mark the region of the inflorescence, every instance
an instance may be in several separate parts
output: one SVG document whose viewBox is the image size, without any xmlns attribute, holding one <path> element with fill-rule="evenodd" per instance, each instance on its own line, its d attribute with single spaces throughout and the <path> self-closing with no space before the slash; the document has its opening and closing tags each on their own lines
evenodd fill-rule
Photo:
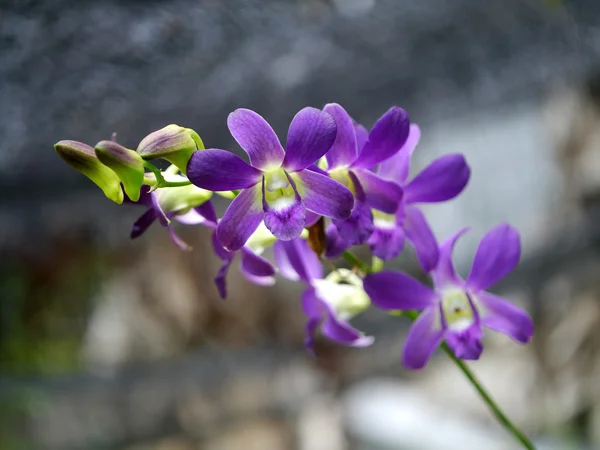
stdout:
<svg viewBox="0 0 600 450">
<path fill-rule="evenodd" d="M 301 304 L 307 317 L 306 345 L 312 352 L 316 330 L 331 340 L 353 347 L 368 347 L 374 340 L 352 326 L 349 321 L 372 305 L 388 311 L 422 311 L 411 328 L 404 347 L 404 365 L 415 370 L 424 367 L 437 346 L 444 341 L 458 359 L 477 360 L 482 352 L 483 326 L 504 333 L 522 344 L 530 341 L 534 327 L 528 314 L 508 301 L 486 291 L 519 264 L 520 240 L 517 230 L 506 223 L 494 227 L 482 238 L 466 281 L 456 273 L 451 259 L 454 244 L 467 230 L 463 229 L 439 245 L 418 204 L 443 202 L 459 196 L 469 181 L 470 169 L 462 154 L 450 154 L 437 159 L 410 180 L 409 173 L 411 156 L 420 139 L 420 129 L 400 107 L 391 107 L 369 130 L 356 122 L 339 104 L 328 104 L 321 110 L 309 107 L 298 112 L 290 123 L 285 148 L 264 118 L 250 109 L 237 109 L 226 120 L 231 134 L 248 155 L 249 163 L 229 151 L 205 147 L 197 132 L 172 124 L 145 137 L 134 152 L 112 140 L 102 141 L 92 147 L 77 141 L 59 141 L 54 147 L 63 160 L 97 184 L 111 201 L 142 205 L 146 210 L 133 225 L 131 238 L 140 237 L 155 220 L 167 229 L 174 244 L 186 251 L 190 248 L 172 229 L 172 221 L 210 228 L 214 251 L 223 263 L 214 281 L 222 298 L 226 298 L 226 274 L 237 253 L 240 257 L 242 274 L 253 284 L 273 285 L 275 272 L 306 285 Z M 398 257 L 407 241 L 414 249 L 421 267 L 433 279 L 433 289 L 399 271 L 380 270 L 382 263 Z M 349 248 L 367 243 L 377 264 L 371 267 L 355 258 Z M 325 276 L 323 261 L 343 256 L 353 263 L 354 270 L 335 269 Z M 215 194 L 232 200 L 222 218 L 216 215 L 210 198 Z M 151 162 L 159 158 L 172 164 L 162 171 Z M 274 263 L 262 256 L 265 249 L 273 245 Z"/>
</svg>

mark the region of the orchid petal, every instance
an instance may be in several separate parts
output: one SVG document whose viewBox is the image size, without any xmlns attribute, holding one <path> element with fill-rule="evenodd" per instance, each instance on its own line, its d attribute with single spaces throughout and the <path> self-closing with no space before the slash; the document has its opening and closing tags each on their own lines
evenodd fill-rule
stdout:
<svg viewBox="0 0 600 450">
<path fill-rule="evenodd" d="M 175 216 L 175 220 L 186 225 L 203 225 L 214 230 L 217 226 L 217 217 L 211 201 L 207 201 L 201 205 L 191 209 L 186 214 L 179 214 Z"/>
<path fill-rule="evenodd" d="M 375 226 L 374 230 L 368 241 L 372 254 L 386 262 L 395 258 L 400 254 L 404 247 L 404 234 L 401 227 L 379 227 Z"/>
<path fill-rule="evenodd" d="M 357 150 L 358 154 L 360 154 L 369 138 L 369 132 L 364 126 L 360 124 L 355 122 L 354 124 L 355 136 L 356 136 Z"/>
<path fill-rule="evenodd" d="M 230 266 L 234 258 L 224 260 L 222 265 L 218 273 L 214 279 L 214 281 L 218 290 L 219 294 L 222 299 L 226 299 L 227 295 L 226 277 Z"/>
<path fill-rule="evenodd" d="M 275 284 L 275 269 L 271 263 L 267 260 L 246 247 L 242 247 L 241 252 L 241 269 L 242 273 L 247 280 L 255 284 L 263 286 L 270 286 Z"/>
<path fill-rule="evenodd" d="M 260 181 L 262 175 L 261 171 L 251 166 L 239 157 L 228 151 L 216 149 L 209 149 L 197 151 L 193 153 L 187 167 L 187 176 L 192 183 L 201 188 L 213 191 L 225 191 L 243 189 L 254 185 Z"/>
<path fill-rule="evenodd" d="M 298 238 L 304 229 L 305 223 L 306 209 L 301 199 L 293 182 L 291 182 L 294 192 L 294 197 L 284 197 L 278 198 L 274 201 L 268 202 L 265 196 L 265 183 L 263 178 L 262 189 L 262 201 L 264 213 L 264 222 L 266 227 L 274 236 L 283 241 L 288 241 Z"/>
<path fill-rule="evenodd" d="M 426 365 L 434 351 L 440 343 L 444 334 L 437 317 L 437 308 L 428 308 L 422 312 L 413 324 L 407 336 L 403 351 L 403 362 L 406 367 L 410 369 L 417 370 L 422 368 Z"/>
<path fill-rule="evenodd" d="M 448 331 L 445 336 L 445 339 L 448 346 L 457 358 L 467 360 L 478 360 L 483 350 L 483 345 L 481 341 L 483 336 L 480 324 L 478 323 L 474 323 L 465 330 L 457 331 Z"/>
<path fill-rule="evenodd" d="M 361 332 L 353 327 L 347 322 L 342 320 L 336 316 L 332 308 L 325 302 L 323 302 L 325 308 L 327 312 L 322 328 L 322 334 L 332 340 L 348 346 L 361 348 L 369 346 L 374 342 L 374 338 L 370 336 L 366 336 Z"/>
<path fill-rule="evenodd" d="M 154 209 L 148 209 L 144 214 L 137 219 L 133 225 L 130 235 L 131 239 L 135 239 L 142 235 L 150 226 L 157 219 Z"/>
<path fill-rule="evenodd" d="M 171 225 L 167 225 L 167 229 L 172 242 L 181 250 L 186 251 L 191 251 L 192 247 L 190 246 L 177 235 L 175 231 Z"/>
<path fill-rule="evenodd" d="M 329 151 L 336 138 L 336 126 L 335 121 L 332 116 L 327 113 L 311 107 L 306 107 L 297 113 L 290 125 L 288 133 L 285 158 L 282 165 L 285 169 L 291 172 L 302 170 L 313 164 Z"/>
<path fill-rule="evenodd" d="M 341 105 L 333 103 L 325 105 L 323 110 L 331 115 L 335 120 L 337 128 L 337 133 L 335 141 L 331 148 L 326 154 L 328 166 L 328 171 L 340 166 L 345 167 L 353 163 L 357 156 L 357 143 L 354 125 L 352 119 Z"/>
<path fill-rule="evenodd" d="M 437 241 L 422 212 L 417 208 L 413 206 L 405 206 L 404 211 L 404 220 L 403 227 L 406 237 L 412 244 L 415 250 L 418 259 L 423 270 L 428 273 L 436 267 L 439 257 L 439 253 Z"/>
<path fill-rule="evenodd" d="M 355 175 L 364 190 L 366 201 L 371 207 L 389 214 L 395 213 L 403 196 L 403 190 L 397 183 L 387 180 L 385 180 L 375 173 L 368 170 L 356 169 L 349 172 Z"/>
<path fill-rule="evenodd" d="M 378 170 L 378 174 L 383 178 L 396 182 L 402 186 L 404 185 L 408 177 L 410 169 L 410 163 L 412 155 L 420 139 L 421 133 L 420 128 L 415 124 L 411 124 L 409 134 L 406 142 L 398 152 L 390 158 L 381 163 Z"/>
<path fill-rule="evenodd" d="M 259 184 L 243 190 L 242 190 L 238 196 L 234 199 L 226 211 L 217 228 L 217 236 L 220 243 L 231 252 L 240 249 L 260 224 L 264 214 L 261 201 L 261 193 Z"/>
<path fill-rule="evenodd" d="M 354 203 L 354 198 L 350 190 L 345 187 L 340 183 L 328 177 L 312 171 L 307 170 L 303 170 L 292 175 L 298 189 L 303 202 L 308 210 L 318 214 L 340 220 L 346 219 L 350 217 Z"/>
<path fill-rule="evenodd" d="M 344 220 L 333 220 L 334 225 L 336 226 L 341 239 L 351 245 L 359 245 L 364 243 L 368 240 L 372 233 L 374 228 L 373 221 L 373 216 L 371 208 L 364 202 L 356 198 L 354 203 L 354 207 L 350 217 Z"/>
<path fill-rule="evenodd" d="M 327 226 L 326 233 L 326 244 L 325 257 L 329 259 L 336 258 L 340 256 L 349 248 L 351 244 L 347 241 L 342 238 L 339 233 L 336 224 L 331 223 Z"/>
<path fill-rule="evenodd" d="M 533 334 L 534 326 L 532 319 L 524 310 L 518 307 L 507 300 L 484 291 L 480 291 L 476 296 L 479 302 L 483 307 L 481 318 L 483 325 L 502 333 L 521 343 L 525 343 L 529 342 Z"/>
<path fill-rule="evenodd" d="M 469 227 L 465 227 L 447 239 L 440 245 L 438 263 L 436 267 L 431 274 L 435 284 L 438 289 L 442 289 L 449 285 L 461 285 L 463 282 L 456 272 L 452 260 L 452 255 L 454 247 L 458 239 L 471 229 Z"/>
<path fill-rule="evenodd" d="M 252 110 L 241 108 L 229 114 L 227 122 L 228 127 L 232 135 L 249 156 L 252 166 L 261 169 L 265 169 L 270 166 L 279 167 L 284 159 L 285 153 L 274 131 L 264 118 Z"/>
<path fill-rule="evenodd" d="M 427 203 L 442 202 L 453 198 L 460 194 L 467 184 L 470 176 L 470 169 L 465 160 L 463 154 L 451 154 L 439 158 L 434 161 L 405 186 L 405 195 L 404 199 L 406 203 Z"/>
<path fill-rule="evenodd" d="M 292 241 L 280 241 L 275 244 L 275 256 L 277 264 L 282 275 L 293 281 L 301 280 L 309 285 L 315 279 L 319 279 L 323 277 L 323 272 L 322 265 L 318 257 L 310 248 L 305 240 L 301 239 L 296 239 Z"/>
<path fill-rule="evenodd" d="M 497 282 L 511 272 L 518 263 L 520 257 L 521 249 L 520 239 L 518 231 L 513 227 L 507 224 L 500 224 L 489 231 L 483 238 L 480 243 L 476 252 L 472 268 L 467 280 L 467 285 L 474 291 L 485 290 Z"/>
<path fill-rule="evenodd" d="M 434 291 L 413 278 L 403 273 L 388 270 L 367 275 L 364 280 L 364 288 L 374 304 L 378 307 L 385 310 L 399 310 L 422 309 L 432 306 L 436 302 L 437 297 Z"/>
<path fill-rule="evenodd" d="M 404 144 L 408 138 L 410 122 L 407 112 L 398 107 L 394 106 L 387 111 L 375 124 L 369 134 L 369 137 L 357 159 L 352 166 L 358 168 L 370 169 L 394 155 Z"/>
</svg>

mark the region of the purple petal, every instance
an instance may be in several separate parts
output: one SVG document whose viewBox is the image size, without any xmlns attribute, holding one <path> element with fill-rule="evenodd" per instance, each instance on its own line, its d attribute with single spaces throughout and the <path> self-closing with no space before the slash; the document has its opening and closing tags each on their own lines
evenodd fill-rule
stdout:
<svg viewBox="0 0 600 450">
<path fill-rule="evenodd" d="M 525 343 L 529 342 L 533 334 L 534 328 L 533 322 L 530 316 L 523 310 L 507 300 L 484 291 L 480 291 L 477 295 L 478 302 L 483 306 L 482 317 L 482 324 L 492 329 L 505 334 L 517 341 L 521 343 Z"/>
<path fill-rule="evenodd" d="M 259 184 L 243 190 L 234 199 L 226 211 L 217 228 L 217 236 L 220 243 L 228 250 L 233 251 L 240 249 L 260 224 L 264 214 L 262 206 L 260 188 Z"/>
<path fill-rule="evenodd" d="M 404 201 L 407 203 L 428 203 L 445 201 L 456 197 L 465 187 L 468 182 L 470 175 L 470 169 L 465 160 L 464 156 L 460 154 L 451 154 L 438 158 L 422 171 L 409 183 L 404 188 L 405 193 Z"/>
<path fill-rule="evenodd" d="M 475 323 L 463 331 L 448 331 L 445 336 L 445 339 L 448 346 L 457 358 L 467 360 L 478 360 L 483 350 L 483 346 L 481 340 L 483 336 L 481 328 L 478 323 Z"/>
<path fill-rule="evenodd" d="M 288 133 L 285 158 L 282 166 L 288 171 L 292 172 L 304 169 L 314 163 L 327 153 L 333 144 L 336 138 L 336 126 L 335 121 L 332 116 L 325 112 L 315 108 L 307 107 L 298 112 L 292 121 Z"/>
<path fill-rule="evenodd" d="M 275 270 L 273 266 L 269 261 L 244 246 L 241 250 L 241 270 L 246 279 L 252 283 L 264 286 L 269 286 L 275 283 L 274 274 L 275 276 Z"/>
<path fill-rule="evenodd" d="M 301 280 L 309 285 L 312 280 L 323 278 L 323 272 L 322 265 L 318 257 L 310 248 L 305 240 L 301 239 L 296 239 L 292 241 L 280 241 L 275 244 L 275 256 L 277 264 L 281 274 L 285 277 L 293 281 Z"/>
<path fill-rule="evenodd" d="M 440 343 L 443 337 L 443 332 L 437 318 L 437 308 L 428 308 L 422 312 L 412 326 L 407 336 L 403 351 L 403 362 L 406 367 L 415 370 L 421 369 L 426 365 L 434 351 Z"/>
<path fill-rule="evenodd" d="M 302 295 L 302 308 L 308 319 L 306 326 L 305 347 L 312 353 L 314 353 L 314 348 L 315 336 L 319 326 L 323 320 L 325 315 L 325 310 L 321 302 L 317 297 L 314 288 L 308 288 Z"/>
<path fill-rule="evenodd" d="M 340 220 L 349 218 L 354 205 L 354 198 L 350 190 L 345 187 L 340 183 L 324 175 L 308 170 L 303 170 L 293 174 L 293 177 L 303 202 L 308 210 L 318 214 Z"/>
<path fill-rule="evenodd" d="M 338 104 L 333 103 L 325 105 L 323 110 L 331 115 L 335 120 L 337 128 L 337 133 L 335 141 L 333 145 L 326 155 L 329 170 L 342 166 L 348 166 L 353 163 L 357 156 L 357 144 L 355 130 L 352 118 L 348 114 L 343 107 Z"/>
<path fill-rule="evenodd" d="M 325 257 L 329 259 L 336 258 L 340 256 L 349 248 L 351 244 L 347 241 L 342 238 L 339 233 L 336 224 L 331 223 L 327 226 L 326 233 L 326 244 Z"/>
<path fill-rule="evenodd" d="M 359 168 L 370 169 L 395 154 L 405 143 L 408 137 L 409 132 L 410 122 L 407 112 L 398 107 L 392 107 L 376 122 L 369 134 L 369 137 L 356 161 L 354 162 L 353 167 Z"/>
<path fill-rule="evenodd" d="M 454 247 L 458 239 L 471 229 L 467 227 L 462 229 L 446 240 L 440 245 L 438 263 L 431 274 L 437 289 L 442 289 L 449 285 L 461 285 L 464 283 L 456 273 L 452 260 L 452 255 Z"/>
<path fill-rule="evenodd" d="M 305 227 L 308 228 L 314 225 L 321 217 L 321 215 L 308 210 L 306 211 L 305 222 Z"/>
<path fill-rule="evenodd" d="M 170 221 L 163 210 L 159 202 L 158 197 L 155 192 L 150 192 L 150 200 L 156 216 L 161 225 L 165 227 L 169 225 Z"/>
<path fill-rule="evenodd" d="M 231 252 L 226 249 L 219 241 L 217 237 L 217 232 L 212 232 L 211 239 L 213 250 L 220 259 L 224 261 L 233 259 L 235 256 L 235 252 Z"/>
<path fill-rule="evenodd" d="M 195 151 L 188 164 L 187 171 L 187 176 L 193 184 L 204 189 L 215 191 L 223 191 L 243 189 L 254 185 L 259 182 L 262 176 L 262 172 L 251 166 L 240 158 L 232 153 L 224 150 L 214 149 Z"/>
<path fill-rule="evenodd" d="M 270 166 L 279 167 L 284 159 L 285 153 L 275 133 L 271 127 L 262 116 L 251 110 L 240 108 L 229 114 L 227 122 L 230 132 L 239 144 L 247 153 L 253 166 L 259 169 L 264 169 Z"/>
<path fill-rule="evenodd" d="M 354 125 L 358 154 L 360 154 L 369 138 L 369 133 L 367 129 L 362 125 L 355 122 Z"/>
<path fill-rule="evenodd" d="M 149 209 L 134 222 L 130 235 L 131 239 L 135 239 L 142 235 L 150 226 L 156 219 L 156 213 L 153 209 Z"/>
<path fill-rule="evenodd" d="M 391 181 L 385 180 L 369 170 L 356 169 L 349 172 L 356 176 L 364 191 L 367 203 L 373 208 L 389 214 L 395 213 L 403 196 L 403 189 L 396 183 Z"/>
<path fill-rule="evenodd" d="M 351 245 L 359 245 L 364 243 L 368 240 L 372 233 L 374 228 L 373 221 L 373 215 L 370 207 L 364 202 L 356 198 L 351 215 L 347 220 L 333 220 L 334 225 L 336 226 L 341 239 Z"/>
<path fill-rule="evenodd" d="M 349 323 L 338 318 L 331 307 L 327 303 L 323 302 L 327 312 L 326 318 L 322 327 L 322 334 L 332 340 L 351 347 L 365 347 L 370 346 L 373 342 L 375 338 L 368 336 L 364 336 L 362 332 L 352 327 Z"/>
<path fill-rule="evenodd" d="M 264 221 L 265 225 L 274 236 L 283 241 L 288 241 L 298 238 L 304 229 L 305 223 L 306 209 L 297 191 L 292 179 L 288 176 L 288 179 L 294 190 L 294 197 L 281 197 L 272 202 L 268 202 L 265 197 L 265 183 L 263 177 L 262 190 L 262 201 L 264 213 Z"/>
<path fill-rule="evenodd" d="M 171 225 L 167 225 L 168 232 L 172 242 L 180 249 L 184 251 L 191 251 L 192 247 L 190 246 L 177 235 L 175 231 Z"/>
<path fill-rule="evenodd" d="M 437 297 L 434 291 L 419 282 L 413 278 L 403 273 L 388 270 L 367 275 L 364 280 L 364 289 L 376 306 L 385 310 L 400 310 L 423 309 L 433 305 L 437 301 Z"/>
<path fill-rule="evenodd" d="M 233 259 L 225 259 L 217 275 L 214 279 L 214 281 L 218 290 L 219 294 L 222 299 L 226 299 L 227 295 L 226 276 Z"/>
<path fill-rule="evenodd" d="M 373 255 L 385 261 L 388 261 L 397 257 L 403 249 L 404 245 L 404 234 L 401 227 L 379 227 L 375 226 L 374 230 L 368 241 L 371 251 Z"/>
<path fill-rule="evenodd" d="M 403 186 L 407 179 L 409 174 L 411 157 L 420 139 L 421 133 L 420 128 L 415 124 L 411 124 L 408 138 L 406 142 L 398 152 L 390 158 L 380 164 L 378 173 L 382 178 L 394 181 Z"/>
<path fill-rule="evenodd" d="M 478 247 L 471 270 L 467 280 L 467 285 L 474 291 L 485 290 L 497 282 L 511 272 L 518 263 L 520 257 L 521 247 L 519 233 L 515 228 L 507 224 L 500 224 L 489 231 L 483 238 Z"/>
<path fill-rule="evenodd" d="M 439 257 L 439 253 L 437 241 L 422 212 L 417 207 L 411 206 L 405 206 L 404 211 L 404 220 L 403 227 L 406 237 L 412 244 L 415 250 L 418 259 L 424 271 L 428 273 L 436 267 Z"/>
<path fill-rule="evenodd" d="M 176 215 L 175 218 L 178 222 L 188 225 L 203 225 L 214 230 L 217 226 L 217 220 L 218 220 L 211 201 L 208 201 L 203 204 L 188 211 L 188 213 Z"/>
</svg>

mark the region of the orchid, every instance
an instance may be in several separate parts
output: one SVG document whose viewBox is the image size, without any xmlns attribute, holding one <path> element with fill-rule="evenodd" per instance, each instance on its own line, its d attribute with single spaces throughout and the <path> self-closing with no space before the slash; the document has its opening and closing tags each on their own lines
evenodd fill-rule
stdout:
<svg viewBox="0 0 600 450">
<path fill-rule="evenodd" d="M 364 279 L 364 288 L 375 305 L 386 310 L 423 310 L 409 332 L 404 348 L 403 361 L 408 368 L 417 369 L 424 367 L 435 349 L 444 338 L 451 351 L 460 359 L 478 359 L 483 351 L 482 339 L 484 326 L 506 334 L 518 342 L 527 343 L 533 335 L 533 323 L 528 314 L 509 301 L 485 291 L 509 273 L 518 264 L 521 249 L 519 234 L 514 228 L 504 223 L 491 229 L 482 239 L 476 252 L 470 274 L 465 281 L 458 276 L 454 268 L 451 257 L 455 242 L 469 229 L 463 229 L 447 240 L 439 248 L 439 261 L 432 273 L 435 289 L 430 289 L 411 277 L 400 272 L 386 271 L 369 275 Z"/>
<path fill-rule="evenodd" d="M 322 265 L 317 256 L 309 247 L 306 241 L 302 239 L 297 239 L 289 242 L 280 241 L 275 244 L 274 248 L 277 265 L 281 274 L 288 279 L 305 283 L 307 287 L 302 296 L 302 303 L 303 309 L 308 318 L 305 345 L 311 352 L 314 347 L 314 337 L 320 326 L 323 335 L 334 341 L 353 347 L 363 347 L 371 345 L 373 338 L 365 335 L 351 326 L 347 321 L 367 309 L 370 305 L 370 301 L 362 286 L 362 281 L 357 275 L 346 269 L 337 269 L 324 278 Z"/>
<path fill-rule="evenodd" d="M 333 116 L 337 125 L 337 136 L 330 150 L 325 156 L 325 170 L 331 177 L 350 189 L 356 198 L 350 218 L 334 218 L 334 223 L 338 229 L 340 236 L 351 245 L 364 243 L 373 231 L 373 219 L 371 207 L 389 213 L 395 213 L 403 194 L 400 186 L 377 175 L 371 169 L 383 161 L 390 158 L 401 149 L 408 137 L 410 120 L 407 113 L 399 107 L 392 107 L 377 121 L 370 132 L 354 122 L 348 113 L 339 104 L 331 103 L 322 109 Z"/>
<path fill-rule="evenodd" d="M 422 268 L 427 272 L 431 271 L 438 260 L 438 247 L 435 237 L 417 203 L 436 203 L 449 200 L 460 194 L 467 184 L 470 176 L 470 169 L 462 154 L 449 154 L 435 160 L 411 180 L 407 182 L 411 157 L 420 139 L 421 132 L 417 124 L 411 124 L 409 136 L 403 148 L 393 156 L 381 164 L 376 171 L 382 178 L 395 182 L 402 188 L 404 195 L 395 212 L 391 215 L 381 211 L 374 211 L 374 231 L 368 242 L 373 254 L 385 261 L 395 258 L 402 251 L 405 239 L 412 243 Z"/>
<path fill-rule="evenodd" d="M 305 108 L 298 112 L 290 124 L 285 152 L 270 125 L 259 114 L 247 109 L 238 109 L 229 115 L 228 126 L 232 135 L 249 156 L 250 164 L 228 151 L 215 149 L 194 152 L 187 167 L 187 174 L 191 182 L 200 187 L 214 191 L 242 190 L 232 202 L 217 227 L 217 239 L 227 250 L 234 251 L 240 249 L 263 220 L 267 228 L 280 240 L 292 240 L 300 235 L 305 225 L 306 211 L 340 220 L 349 218 L 353 205 L 353 196 L 346 187 L 322 174 L 306 169 L 329 151 L 336 138 L 336 123 L 330 115 L 314 108 Z"/>
<path fill-rule="evenodd" d="M 226 275 L 237 253 L 241 253 L 241 272 L 248 281 L 258 285 L 269 286 L 274 284 L 275 267 L 261 255 L 265 249 L 277 240 L 266 228 L 262 222 L 239 251 L 229 251 L 222 246 L 216 237 L 216 232 L 212 233 L 212 244 L 214 253 L 224 262 L 214 280 L 221 298 L 227 298 Z M 176 217 L 177 221 L 189 225 L 202 225 L 213 230 L 217 229 L 218 220 L 212 203 L 209 201 L 193 209 L 182 215 Z"/>
</svg>

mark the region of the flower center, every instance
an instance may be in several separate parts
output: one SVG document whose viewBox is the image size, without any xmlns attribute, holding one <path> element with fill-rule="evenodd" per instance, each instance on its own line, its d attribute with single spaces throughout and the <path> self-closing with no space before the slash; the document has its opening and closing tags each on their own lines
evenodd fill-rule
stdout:
<svg viewBox="0 0 600 450">
<path fill-rule="evenodd" d="M 295 199 L 295 193 L 293 188 L 288 179 L 287 175 L 283 169 L 279 168 L 266 172 L 264 176 L 265 194 L 265 199 L 271 207 L 279 209 L 284 208 L 294 203 Z"/>
<path fill-rule="evenodd" d="M 245 245 L 250 248 L 259 255 L 263 253 L 265 249 L 277 241 L 277 239 L 267 228 L 262 221 L 259 226 L 255 231 L 248 239 Z"/>
<path fill-rule="evenodd" d="M 388 214 L 378 210 L 372 210 L 374 221 L 374 227 L 382 229 L 392 229 L 396 228 L 396 214 Z"/>
<path fill-rule="evenodd" d="M 328 172 L 331 178 L 337 181 L 344 186 L 350 190 L 354 195 L 354 185 L 347 169 L 342 167 L 338 167 Z"/>
<path fill-rule="evenodd" d="M 455 331 L 460 331 L 469 327 L 475 321 L 475 314 L 473 310 L 473 307 L 466 292 L 462 289 L 452 289 L 441 292 L 442 302 L 442 311 L 445 321 L 447 327 Z"/>
<path fill-rule="evenodd" d="M 363 288 L 362 279 L 348 269 L 339 269 L 332 272 L 324 279 L 313 281 L 318 297 L 329 304 L 335 310 L 336 314 L 343 320 L 347 320 L 368 308 L 370 304 L 370 300 Z"/>
</svg>

